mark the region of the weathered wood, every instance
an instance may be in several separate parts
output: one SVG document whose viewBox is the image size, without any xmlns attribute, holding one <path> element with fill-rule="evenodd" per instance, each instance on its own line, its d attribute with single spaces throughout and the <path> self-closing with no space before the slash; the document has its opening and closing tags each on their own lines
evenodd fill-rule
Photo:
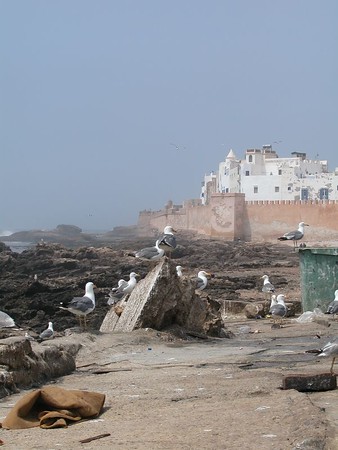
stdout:
<svg viewBox="0 0 338 450">
<path fill-rule="evenodd" d="M 323 373 L 319 374 L 298 374 L 290 375 L 283 377 L 282 389 L 294 389 L 301 392 L 318 391 L 322 391 L 333 390 L 337 388 L 337 382 L 336 375 L 329 373 Z"/>
</svg>

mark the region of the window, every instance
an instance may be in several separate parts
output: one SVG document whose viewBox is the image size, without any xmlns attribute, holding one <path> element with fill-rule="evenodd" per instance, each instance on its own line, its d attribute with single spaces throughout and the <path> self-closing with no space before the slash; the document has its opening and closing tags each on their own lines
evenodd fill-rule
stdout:
<svg viewBox="0 0 338 450">
<path fill-rule="evenodd" d="M 247 170 L 245 173 L 245 176 L 249 176 L 250 174 L 249 170 L 248 172 Z"/>
<path fill-rule="evenodd" d="M 275 186 L 275 192 L 278 193 L 279 191 L 279 186 Z"/>
<path fill-rule="evenodd" d="M 280 168 L 278 171 L 278 175 L 282 175 L 282 170 Z"/>
<path fill-rule="evenodd" d="M 308 189 L 306 188 L 302 188 L 301 191 L 301 200 L 306 201 L 308 200 L 309 196 Z"/>
<path fill-rule="evenodd" d="M 328 189 L 326 188 L 321 188 L 319 191 L 319 198 L 322 200 L 328 199 Z"/>
<path fill-rule="evenodd" d="M 248 161 L 251 162 L 253 162 L 253 156 L 251 155 L 249 155 Z"/>
<path fill-rule="evenodd" d="M 291 191 L 292 189 L 292 187 L 290 186 L 288 186 L 288 191 Z"/>
<path fill-rule="evenodd" d="M 226 193 L 229 193 L 229 188 L 226 188 Z"/>
<path fill-rule="evenodd" d="M 258 193 L 258 186 L 254 186 L 254 193 Z"/>
</svg>

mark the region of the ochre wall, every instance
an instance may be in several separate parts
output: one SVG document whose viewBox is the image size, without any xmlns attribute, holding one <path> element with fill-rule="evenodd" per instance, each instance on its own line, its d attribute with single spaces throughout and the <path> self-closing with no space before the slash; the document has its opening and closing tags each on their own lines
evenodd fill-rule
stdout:
<svg viewBox="0 0 338 450">
<path fill-rule="evenodd" d="M 248 241 L 263 241 L 276 242 L 277 238 L 286 232 L 296 229 L 301 221 L 309 224 L 305 231 L 305 237 L 308 242 L 338 241 L 338 203 L 328 201 L 312 203 L 298 202 L 245 202 L 245 194 L 212 194 L 210 203 L 204 206 L 189 204 L 180 209 L 170 208 L 155 212 L 140 212 L 138 226 L 140 235 L 149 235 L 153 230 L 155 234 L 169 224 L 178 230 L 187 230 L 194 231 L 206 236 L 219 237 L 229 240 L 241 239 Z"/>
</svg>

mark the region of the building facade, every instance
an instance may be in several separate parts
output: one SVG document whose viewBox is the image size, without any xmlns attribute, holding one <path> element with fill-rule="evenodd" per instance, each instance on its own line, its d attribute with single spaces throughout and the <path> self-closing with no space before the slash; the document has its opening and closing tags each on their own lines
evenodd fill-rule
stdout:
<svg viewBox="0 0 338 450">
<path fill-rule="evenodd" d="M 243 160 L 237 158 L 231 149 L 224 161 L 220 162 L 218 172 L 205 176 L 202 183 L 201 196 L 201 201 L 204 206 L 209 203 L 212 194 L 221 193 L 225 194 L 236 193 L 245 194 L 245 201 L 297 201 L 338 200 L 338 168 L 333 172 L 328 172 L 328 161 L 308 159 L 305 153 L 295 152 L 288 158 L 279 158 L 278 154 L 273 150 L 271 145 L 266 145 L 259 149 L 247 149 Z"/>
</svg>

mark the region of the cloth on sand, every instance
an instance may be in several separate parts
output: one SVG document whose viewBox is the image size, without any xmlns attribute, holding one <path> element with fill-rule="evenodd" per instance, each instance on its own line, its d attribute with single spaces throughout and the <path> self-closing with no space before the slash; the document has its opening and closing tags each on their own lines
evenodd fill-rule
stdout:
<svg viewBox="0 0 338 450">
<path fill-rule="evenodd" d="M 105 399 L 105 395 L 100 393 L 94 392 L 75 390 L 68 390 L 54 386 L 49 386 L 31 392 L 22 397 L 14 406 L 10 411 L 2 423 L 2 427 L 8 429 L 20 429 L 36 427 L 47 428 L 67 427 L 69 423 L 98 416 L 103 406 Z"/>
</svg>

